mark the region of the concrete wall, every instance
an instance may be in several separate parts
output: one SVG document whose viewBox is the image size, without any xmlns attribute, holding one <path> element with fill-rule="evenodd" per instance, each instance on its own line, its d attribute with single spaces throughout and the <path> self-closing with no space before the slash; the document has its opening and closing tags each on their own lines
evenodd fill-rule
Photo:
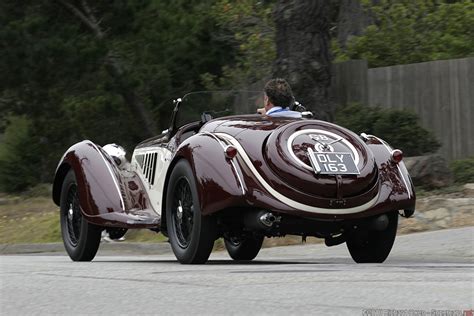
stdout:
<svg viewBox="0 0 474 316">
<path fill-rule="evenodd" d="M 359 102 L 367 105 L 412 110 L 418 114 L 424 127 L 433 131 L 443 145 L 439 152 L 448 160 L 464 158 L 474 155 L 474 58 L 463 58 L 377 68 L 368 69 L 366 61 L 356 60 L 334 65 L 331 94 L 337 104 L 347 104 L 353 102 Z"/>
</svg>

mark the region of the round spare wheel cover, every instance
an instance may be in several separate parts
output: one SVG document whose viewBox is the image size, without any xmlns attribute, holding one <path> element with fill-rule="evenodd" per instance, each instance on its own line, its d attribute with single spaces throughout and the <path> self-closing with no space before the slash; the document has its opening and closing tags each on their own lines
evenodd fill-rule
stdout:
<svg viewBox="0 0 474 316">
<path fill-rule="evenodd" d="M 323 151 L 350 153 L 360 172 L 360 175 L 342 175 L 341 178 L 344 196 L 348 197 L 361 194 L 373 187 L 377 174 L 377 170 L 372 152 L 358 136 L 352 132 L 333 124 L 321 121 L 313 122 L 298 121 L 276 129 L 268 138 L 264 150 L 264 156 L 272 171 L 284 182 L 296 190 L 319 197 L 335 198 L 337 194 L 336 177 L 332 175 L 319 175 L 315 173 L 310 163 L 307 153 L 309 148 L 316 152 L 325 152 Z M 328 144 L 328 149 L 322 148 L 324 144 Z"/>
</svg>

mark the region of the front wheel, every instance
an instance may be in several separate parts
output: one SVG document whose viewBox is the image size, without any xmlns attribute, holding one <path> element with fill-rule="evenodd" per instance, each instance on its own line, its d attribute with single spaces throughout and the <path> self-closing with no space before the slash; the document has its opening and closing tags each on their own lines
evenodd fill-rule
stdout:
<svg viewBox="0 0 474 316">
<path fill-rule="evenodd" d="M 60 201 L 60 220 L 62 236 L 66 251 L 73 261 L 90 261 L 95 257 L 100 243 L 101 235 L 101 228 L 86 221 L 83 216 L 80 207 L 77 181 L 73 170 L 70 170 L 66 176 L 62 185 Z"/>
<path fill-rule="evenodd" d="M 371 230 L 364 230 L 353 233 L 348 239 L 346 243 L 351 256 L 356 263 L 381 263 L 385 261 L 391 250 L 396 236 L 398 221 L 398 212 L 392 212 L 387 214 L 389 221 L 387 228 L 381 231 Z"/>
<path fill-rule="evenodd" d="M 225 246 L 231 258 L 235 260 L 253 260 L 257 255 L 261 249 L 264 238 L 264 236 L 248 236 L 246 237 L 238 238 L 232 237 L 228 239 L 225 239 Z"/>
<path fill-rule="evenodd" d="M 128 230 L 125 228 L 118 228 L 112 227 L 110 228 L 106 228 L 106 230 L 110 239 L 114 240 L 118 240 L 125 236 L 125 235 Z"/>
<path fill-rule="evenodd" d="M 207 216 L 202 216 L 200 206 L 196 184 L 191 167 L 188 162 L 184 160 L 180 160 L 175 166 L 170 176 L 167 193 L 166 204 L 166 209 L 167 230 L 171 246 L 174 253 L 179 262 L 185 264 L 198 264 L 205 263 L 208 259 L 212 250 L 217 233 L 215 217 Z"/>
</svg>

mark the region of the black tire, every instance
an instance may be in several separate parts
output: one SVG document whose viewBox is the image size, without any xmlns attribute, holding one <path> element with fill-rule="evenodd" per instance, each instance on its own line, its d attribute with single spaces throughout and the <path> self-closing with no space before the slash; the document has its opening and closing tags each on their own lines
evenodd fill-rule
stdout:
<svg viewBox="0 0 474 316">
<path fill-rule="evenodd" d="M 211 216 L 202 216 L 200 206 L 195 179 L 190 164 L 185 160 L 180 160 L 175 166 L 170 176 L 167 193 L 166 208 L 167 231 L 172 249 L 179 262 L 183 264 L 201 264 L 207 261 L 211 253 L 217 234 L 216 220 Z"/>
<path fill-rule="evenodd" d="M 84 218 L 79 204 L 78 187 L 74 171 L 70 170 L 66 176 L 62 185 L 60 201 L 60 220 L 63 242 L 67 253 L 73 261 L 91 261 L 96 255 L 101 239 L 101 228 L 97 226 L 87 222 Z"/>
<path fill-rule="evenodd" d="M 107 233 L 109 234 L 109 238 L 113 240 L 117 240 L 125 236 L 125 235 L 128 230 L 125 228 L 106 228 Z"/>
<path fill-rule="evenodd" d="M 391 250 L 395 240 L 398 223 L 398 212 L 392 212 L 387 214 L 389 221 L 387 228 L 385 230 L 381 231 L 372 230 L 358 231 L 350 235 L 346 243 L 351 256 L 356 263 L 381 263 L 385 261 Z"/>
<path fill-rule="evenodd" d="M 258 254 L 262 246 L 263 241 L 265 236 L 250 236 L 245 238 L 239 239 L 235 238 L 225 239 L 225 246 L 230 257 L 233 259 L 238 261 L 243 260 L 253 260 Z"/>
</svg>

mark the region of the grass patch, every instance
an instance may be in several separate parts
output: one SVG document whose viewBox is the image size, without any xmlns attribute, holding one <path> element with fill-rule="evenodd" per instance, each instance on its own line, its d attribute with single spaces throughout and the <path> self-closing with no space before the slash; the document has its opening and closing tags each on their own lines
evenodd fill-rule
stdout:
<svg viewBox="0 0 474 316">
<path fill-rule="evenodd" d="M 50 198 L 43 197 L 27 198 L 9 197 L 4 197 L 6 204 L 0 205 L 0 243 L 36 243 L 57 242 L 61 241 L 59 222 L 59 218 L 58 207 L 52 202 Z"/>
<path fill-rule="evenodd" d="M 39 243 L 62 242 L 59 218 L 59 207 L 55 205 L 49 196 L 37 196 L 28 194 L 21 197 L 2 195 L 3 202 L 0 206 L 0 244 L 29 243 Z M 162 242 L 167 241 L 167 238 L 161 234 L 145 229 L 136 229 L 128 231 L 125 237 L 127 242 Z"/>
<path fill-rule="evenodd" d="M 132 230 L 128 230 L 125 236 L 127 242 L 144 242 L 148 243 L 165 242 L 169 239 L 162 234 L 146 229 L 130 229 Z"/>
<path fill-rule="evenodd" d="M 2 217 L 0 221 L 0 243 L 38 243 L 61 242 L 61 236 L 59 224 L 59 214 L 49 212 L 51 213 L 41 213 L 36 216 L 27 216 L 20 218 L 14 218 L 16 219 Z"/>
</svg>

